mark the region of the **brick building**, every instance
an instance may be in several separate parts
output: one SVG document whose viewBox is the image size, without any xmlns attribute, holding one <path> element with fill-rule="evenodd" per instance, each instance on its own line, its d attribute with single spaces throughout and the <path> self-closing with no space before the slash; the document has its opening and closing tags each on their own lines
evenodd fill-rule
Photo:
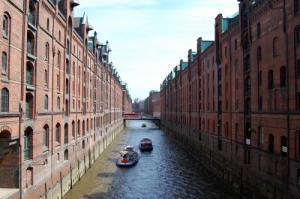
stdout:
<svg viewBox="0 0 300 199">
<path fill-rule="evenodd" d="M 102 43 L 98 40 L 96 31 L 89 37 L 89 33 L 93 28 L 89 21 L 86 12 L 79 18 L 74 17 L 74 8 L 79 5 L 78 0 L 9 0 L 0 0 L 0 7 L 3 24 L 1 39 L 2 68 L 0 76 L 1 101 L 0 124 L 0 188 L 13 188 L 17 191 L 11 198 L 61 198 L 78 180 L 123 127 L 122 111 L 131 109 L 131 99 L 125 83 L 121 81 L 116 69 L 109 60 L 110 49 L 108 42 Z"/>
<path fill-rule="evenodd" d="M 154 116 L 160 115 L 161 110 L 160 99 L 160 92 L 155 90 L 153 90 L 149 92 L 149 96 L 145 99 L 144 103 L 145 111 L 146 114 Z"/>
<path fill-rule="evenodd" d="M 264 0 L 239 0 L 239 12 L 231 17 L 225 18 L 220 14 L 216 16 L 214 25 L 215 33 L 215 41 L 208 41 L 198 38 L 196 53 L 189 49 L 186 63 L 182 60 L 173 69 L 163 81 L 161 88 L 161 116 L 162 128 L 198 157 L 207 165 L 248 198 L 297 198 L 300 188 L 300 53 L 300 1 Z"/>
</svg>

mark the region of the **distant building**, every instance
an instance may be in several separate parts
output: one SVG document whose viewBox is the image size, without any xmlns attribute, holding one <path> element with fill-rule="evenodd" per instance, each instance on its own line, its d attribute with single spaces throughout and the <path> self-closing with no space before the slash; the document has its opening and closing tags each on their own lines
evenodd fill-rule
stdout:
<svg viewBox="0 0 300 199">
<path fill-rule="evenodd" d="M 149 92 L 149 97 L 146 98 L 144 103 L 144 107 L 145 113 L 150 115 L 155 116 L 160 115 L 161 111 L 161 105 L 160 96 L 160 92 L 155 90 L 153 90 Z"/>
</svg>

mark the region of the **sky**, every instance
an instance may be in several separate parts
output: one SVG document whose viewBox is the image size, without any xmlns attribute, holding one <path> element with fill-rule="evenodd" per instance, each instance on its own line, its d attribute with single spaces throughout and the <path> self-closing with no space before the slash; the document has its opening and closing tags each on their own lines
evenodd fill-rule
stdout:
<svg viewBox="0 0 300 199">
<path fill-rule="evenodd" d="M 109 42 L 109 46 L 112 50 L 109 56 L 109 61 L 113 63 L 114 67 L 120 76 L 122 81 L 126 83 L 132 100 L 138 99 L 143 100 L 147 98 L 152 90 L 160 91 L 160 86 L 165 78 L 174 67 L 179 64 L 180 60 L 187 61 L 188 50 L 196 51 L 197 40 L 200 36 L 204 40 L 214 40 L 214 21 L 217 15 L 222 13 L 223 17 L 231 16 L 238 12 L 238 4 L 237 0 L 79 0 L 80 5 L 75 8 L 75 17 L 82 17 L 84 12 L 87 14 L 89 23 L 93 26 L 94 30 L 88 32 L 91 37 L 96 30 L 98 39 L 102 43 Z"/>
</svg>

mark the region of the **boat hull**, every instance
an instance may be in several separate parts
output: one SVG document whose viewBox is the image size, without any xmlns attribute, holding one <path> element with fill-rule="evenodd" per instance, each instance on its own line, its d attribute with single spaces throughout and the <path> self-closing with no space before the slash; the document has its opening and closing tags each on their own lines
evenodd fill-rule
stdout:
<svg viewBox="0 0 300 199">
<path fill-rule="evenodd" d="M 127 162 L 122 162 L 118 160 L 117 159 L 116 165 L 120 167 L 129 167 L 133 166 L 137 164 L 138 160 L 131 161 Z"/>
<path fill-rule="evenodd" d="M 140 151 L 149 151 L 153 150 L 153 146 L 149 147 L 139 147 Z"/>
</svg>

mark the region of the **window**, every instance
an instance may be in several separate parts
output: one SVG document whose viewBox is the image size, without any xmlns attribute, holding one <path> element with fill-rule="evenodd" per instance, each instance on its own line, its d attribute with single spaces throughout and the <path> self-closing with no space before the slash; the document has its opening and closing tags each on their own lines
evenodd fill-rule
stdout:
<svg viewBox="0 0 300 199">
<path fill-rule="evenodd" d="M 6 52 L 2 52 L 2 74 L 5 75 L 7 74 L 7 56 Z"/>
<path fill-rule="evenodd" d="M 300 78 L 300 58 L 298 61 L 297 59 L 296 69 L 297 77 Z"/>
<path fill-rule="evenodd" d="M 242 24 L 243 22 L 243 27 L 242 25 L 243 29 L 249 28 L 248 27 L 248 19 L 247 8 L 245 5 L 243 8 L 243 13 L 242 20 L 243 18 Z"/>
<path fill-rule="evenodd" d="M 33 85 L 33 68 L 30 63 L 27 63 L 26 70 L 26 84 L 31 85 Z"/>
<path fill-rule="evenodd" d="M 49 129 L 48 125 L 45 125 L 43 128 L 43 152 L 48 151 L 49 149 Z"/>
<path fill-rule="evenodd" d="M 60 97 L 57 97 L 57 110 L 60 110 Z"/>
<path fill-rule="evenodd" d="M 296 30 L 296 43 L 299 47 L 300 45 L 300 28 L 299 26 Z"/>
<path fill-rule="evenodd" d="M 44 83 L 46 87 L 48 84 L 47 85 L 48 81 L 48 73 L 46 69 L 44 72 Z"/>
<path fill-rule="evenodd" d="M 32 34 L 28 32 L 27 35 L 27 52 L 32 55 L 34 55 L 34 38 Z"/>
<path fill-rule="evenodd" d="M 50 24 L 49 19 L 48 17 L 47 19 L 47 31 L 49 31 Z"/>
<path fill-rule="evenodd" d="M 248 35 L 247 33 L 244 38 L 244 48 L 245 50 L 249 50 L 250 49 L 250 45 Z"/>
<path fill-rule="evenodd" d="M 69 62 L 70 61 L 66 60 L 66 74 L 70 74 L 70 71 Z"/>
<path fill-rule="evenodd" d="M 286 87 L 286 67 L 284 66 L 283 65 L 280 69 L 280 86 L 282 87 Z"/>
<path fill-rule="evenodd" d="M 69 94 L 69 82 L 67 78 L 66 81 L 66 94 Z"/>
<path fill-rule="evenodd" d="M 258 47 L 258 56 L 257 54 L 258 58 L 258 61 L 261 61 L 262 59 L 262 48 L 260 47 Z"/>
<path fill-rule="evenodd" d="M 273 41 L 273 57 L 278 57 L 279 55 L 279 51 L 278 53 L 279 50 L 278 37 L 275 37 Z"/>
<path fill-rule="evenodd" d="M 68 100 L 64 101 L 66 102 L 66 105 L 65 116 L 68 116 L 69 114 L 69 101 Z"/>
<path fill-rule="evenodd" d="M 44 109 L 47 110 L 48 110 L 48 97 L 49 96 L 45 95 L 44 100 Z"/>
<path fill-rule="evenodd" d="M 75 121 L 72 121 L 72 139 L 75 139 Z"/>
<path fill-rule="evenodd" d="M 274 153 L 274 137 L 271 133 L 269 136 L 269 153 Z"/>
<path fill-rule="evenodd" d="M 8 16 L 4 15 L 3 18 L 3 35 L 4 37 L 8 37 L 8 25 L 9 21 Z"/>
<path fill-rule="evenodd" d="M 60 42 L 61 40 L 61 31 L 59 29 L 59 36 L 58 37 Z"/>
<path fill-rule="evenodd" d="M 48 60 L 49 58 L 49 45 L 47 42 L 45 45 L 45 60 Z"/>
<path fill-rule="evenodd" d="M 300 92 L 298 92 L 297 95 L 297 108 L 299 111 L 300 107 Z"/>
<path fill-rule="evenodd" d="M 259 97 L 258 105 L 258 109 L 261 110 L 262 110 L 262 103 L 263 99 L 262 101 L 262 96 Z"/>
<path fill-rule="evenodd" d="M 33 3 L 30 3 L 28 13 L 28 22 L 32 24 L 33 25 L 35 25 L 35 9 L 34 5 L 31 4 Z"/>
<path fill-rule="evenodd" d="M 295 15 L 299 14 L 300 10 L 300 1 L 298 0 L 294 0 L 294 13 Z"/>
<path fill-rule="evenodd" d="M 68 124 L 65 124 L 64 129 L 64 144 L 68 144 Z"/>
<path fill-rule="evenodd" d="M 59 92 L 60 88 L 60 78 L 58 74 L 57 76 L 57 89 Z"/>
<path fill-rule="evenodd" d="M 1 91 L 1 112 L 9 112 L 9 90 L 7 88 L 3 88 Z"/>
<path fill-rule="evenodd" d="M 249 77 L 247 77 L 245 81 L 245 93 L 250 94 L 251 92 L 251 78 Z"/>
<path fill-rule="evenodd" d="M 234 48 L 236 52 L 237 50 L 237 39 L 235 39 L 234 42 Z"/>
<path fill-rule="evenodd" d="M 258 142 L 259 146 L 262 146 L 263 142 L 263 128 L 264 127 L 260 126 L 258 128 L 258 138 L 259 144 Z"/>
<path fill-rule="evenodd" d="M 56 146 L 59 146 L 60 144 L 60 125 L 59 122 L 56 126 L 56 138 L 55 136 L 56 142 Z"/>
<path fill-rule="evenodd" d="M 26 160 L 30 159 L 32 154 L 31 153 L 32 149 L 31 147 L 33 146 L 32 139 L 33 129 L 31 127 L 27 127 L 24 134 L 24 160 Z"/>
<path fill-rule="evenodd" d="M 251 110 L 251 99 L 249 98 L 248 97 L 245 101 L 245 114 L 248 115 L 250 114 Z"/>
<path fill-rule="evenodd" d="M 60 67 L 61 59 L 61 55 L 60 51 L 58 51 L 57 56 L 57 67 L 59 68 Z"/>
<path fill-rule="evenodd" d="M 268 73 L 268 88 L 271 89 L 273 88 L 273 70 L 270 70 Z"/>
<path fill-rule="evenodd" d="M 68 160 L 68 150 L 67 148 L 64 152 L 64 160 Z"/>
<path fill-rule="evenodd" d="M 257 38 L 260 38 L 261 34 L 260 23 L 257 23 Z"/>
<path fill-rule="evenodd" d="M 288 151 L 287 144 L 287 138 L 284 136 L 282 136 L 281 139 L 281 156 L 283 157 L 287 157 L 287 149 Z"/>
<path fill-rule="evenodd" d="M 250 55 L 247 55 L 245 59 L 245 64 L 244 62 L 245 66 L 244 64 L 245 70 L 245 72 L 249 72 L 251 68 L 250 63 L 251 65 L 250 60 Z"/>
<path fill-rule="evenodd" d="M 25 110 L 25 114 L 24 117 L 27 118 L 33 118 L 33 97 L 31 93 L 27 93 L 26 96 Z"/>
</svg>

